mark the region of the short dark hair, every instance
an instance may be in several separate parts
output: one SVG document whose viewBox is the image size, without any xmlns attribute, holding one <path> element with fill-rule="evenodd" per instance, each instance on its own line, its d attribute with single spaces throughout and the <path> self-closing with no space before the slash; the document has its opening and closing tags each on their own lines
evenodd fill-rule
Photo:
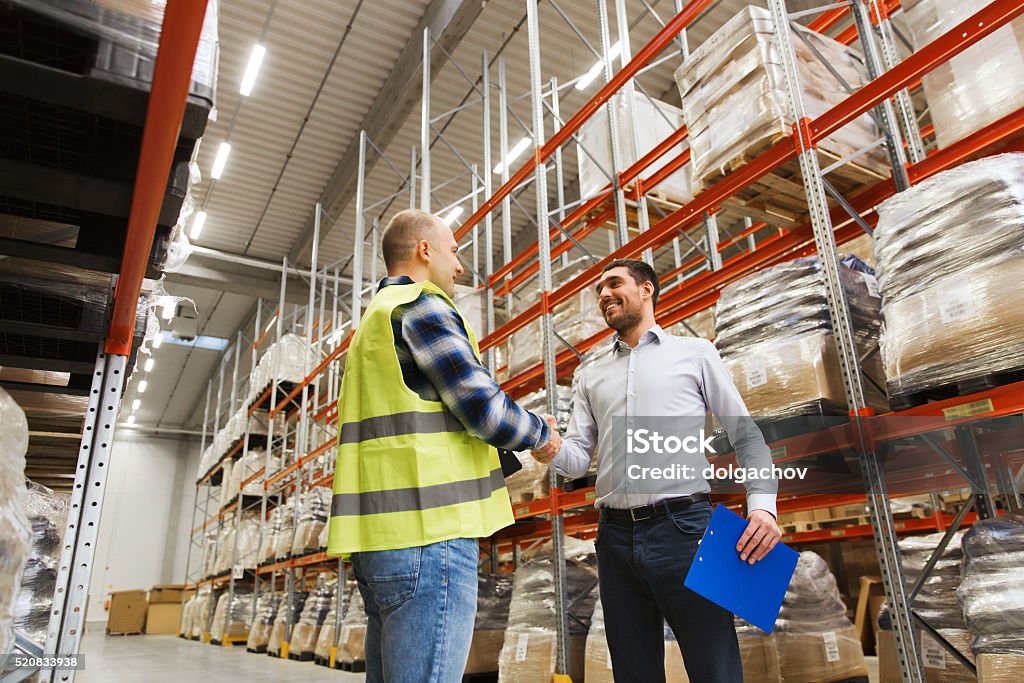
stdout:
<svg viewBox="0 0 1024 683">
<path fill-rule="evenodd" d="M 643 261 L 635 259 L 616 259 L 605 267 L 602 272 L 604 273 L 614 268 L 621 267 L 627 268 L 630 274 L 639 286 L 646 282 L 651 282 L 653 286 L 652 307 L 656 307 L 660 289 L 660 283 L 657 274 L 651 266 Z"/>
<path fill-rule="evenodd" d="M 422 240 L 431 240 L 438 229 L 440 219 L 432 214 L 414 209 L 406 209 L 395 215 L 384 230 L 382 240 L 382 254 L 386 267 L 389 271 L 396 267 L 408 262 L 413 258 L 417 244 Z"/>
</svg>

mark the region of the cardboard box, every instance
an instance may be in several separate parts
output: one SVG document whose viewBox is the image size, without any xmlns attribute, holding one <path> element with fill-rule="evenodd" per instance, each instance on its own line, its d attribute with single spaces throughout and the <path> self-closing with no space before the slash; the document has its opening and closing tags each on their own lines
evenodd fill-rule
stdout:
<svg viewBox="0 0 1024 683">
<path fill-rule="evenodd" d="M 876 638 L 876 648 L 878 655 L 878 683 L 902 683 L 902 677 L 897 656 L 895 635 L 894 631 L 878 631 Z"/>
<path fill-rule="evenodd" d="M 930 639 L 926 643 L 923 634 L 919 631 L 918 636 L 923 655 L 925 679 L 928 683 L 973 683 L 977 680 L 982 683 L 980 661 L 978 667 L 979 675 L 977 679 L 964 667 L 935 642 Z M 891 631 L 878 631 L 876 637 L 879 668 L 879 683 L 903 683 L 897 656 L 895 632 Z M 943 635 L 960 651 L 970 659 L 970 634 L 965 631 L 943 630 Z M 1021 672 L 1005 681 L 1017 681 L 1024 680 Z M 999 679 L 993 679 L 993 683 L 1004 683 Z"/>
<path fill-rule="evenodd" d="M 759 637 L 747 637 L 739 639 L 739 644 L 743 673 L 744 683 L 780 683 L 782 679 L 780 673 L 777 649 L 774 635 L 766 635 Z"/>
<path fill-rule="evenodd" d="M 690 680 L 687 674 L 678 642 L 674 640 L 665 640 L 665 661 L 666 683 L 689 683 Z"/>
<path fill-rule="evenodd" d="M 151 588 L 149 592 L 149 603 L 180 603 L 183 601 L 184 585 L 156 585 Z"/>
<path fill-rule="evenodd" d="M 870 655 L 875 653 L 874 630 L 871 626 L 876 614 L 871 611 L 871 600 L 879 598 L 884 599 L 884 589 L 881 577 L 877 576 L 860 576 L 859 591 L 855 612 L 854 626 L 861 641 L 864 653 Z"/>
<path fill-rule="evenodd" d="M 147 590 L 125 590 L 111 593 L 109 614 L 106 631 L 109 634 L 121 634 L 142 633 L 145 624 L 148 605 Z"/>
<path fill-rule="evenodd" d="M 507 631 L 499 660 L 500 679 L 506 683 L 535 683 L 539 681 L 549 681 L 554 671 L 556 655 L 556 635 L 552 632 L 533 632 Z M 574 681 L 584 681 L 584 664 L 586 648 L 586 637 L 581 635 L 571 635 L 569 645 L 571 664 L 570 678 Z"/>
<path fill-rule="evenodd" d="M 464 673 L 469 674 L 488 673 L 498 671 L 499 656 L 504 642 L 504 632 L 493 630 L 480 630 L 474 631 L 466 667 Z"/>
<path fill-rule="evenodd" d="M 176 634 L 180 623 L 182 607 L 181 603 L 165 602 L 149 604 L 146 615 L 145 633 L 150 634 Z"/>
<path fill-rule="evenodd" d="M 781 674 L 786 683 L 827 683 L 868 675 L 861 644 L 853 626 L 844 629 L 822 633 L 775 633 Z"/>
<path fill-rule="evenodd" d="M 994 654 L 980 654 L 977 658 L 978 683 L 1018 683 L 1024 679 L 1024 655 Z"/>
</svg>

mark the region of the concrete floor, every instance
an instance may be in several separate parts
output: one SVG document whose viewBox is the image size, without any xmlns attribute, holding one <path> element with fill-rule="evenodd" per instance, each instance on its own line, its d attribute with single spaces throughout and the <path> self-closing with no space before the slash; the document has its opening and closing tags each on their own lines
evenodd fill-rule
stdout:
<svg viewBox="0 0 1024 683">
<path fill-rule="evenodd" d="M 185 640 L 169 635 L 106 636 L 102 627 L 87 629 L 80 649 L 85 655 L 85 669 L 76 674 L 75 683 L 177 683 L 183 681 L 191 683 L 213 683 L 243 681 L 247 683 L 268 683 L 282 681 L 349 683 L 365 680 L 365 675 L 332 670 L 306 662 L 284 660 L 246 652 L 244 646 L 220 647 Z"/>
</svg>

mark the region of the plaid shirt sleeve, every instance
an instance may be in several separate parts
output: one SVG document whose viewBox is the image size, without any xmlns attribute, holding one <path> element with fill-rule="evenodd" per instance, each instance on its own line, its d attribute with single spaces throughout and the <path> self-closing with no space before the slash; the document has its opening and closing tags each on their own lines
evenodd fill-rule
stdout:
<svg viewBox="0 0 1024 683">
<path fill-rule="evenodd" d="M 512 450 L 528 450 L 538 448 L 550 439 L 550 426 L 540 417 L 523 409 L 504 393 L 475 355 L 460 317 L 452 307 L 438 295 L 423 294 L 403 311 L 401 326 L 402 335 L 418 368 L 437 391 L 442 402 L 470 433 L 494 447 Z"/>
</svg>

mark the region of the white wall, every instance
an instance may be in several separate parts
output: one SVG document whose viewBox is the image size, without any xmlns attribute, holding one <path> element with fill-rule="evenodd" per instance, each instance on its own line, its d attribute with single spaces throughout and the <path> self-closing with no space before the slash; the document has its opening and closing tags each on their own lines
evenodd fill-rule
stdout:
<svg viewBox="0 0 1024 683">
<path fill-rule="evenodd" d="M 199 445 L 195 440 L 162 438 L 122 432 L 115 437 L 111 455 L 89 594 L 88 622 L 106 621 L 107 613 L 103 605 L 110 591 L 151 588 L 155 584 L 180 583 L 184 580 L 185 554 L 188 548 L 187 529 L 190 524 Z"/>
</svg>

